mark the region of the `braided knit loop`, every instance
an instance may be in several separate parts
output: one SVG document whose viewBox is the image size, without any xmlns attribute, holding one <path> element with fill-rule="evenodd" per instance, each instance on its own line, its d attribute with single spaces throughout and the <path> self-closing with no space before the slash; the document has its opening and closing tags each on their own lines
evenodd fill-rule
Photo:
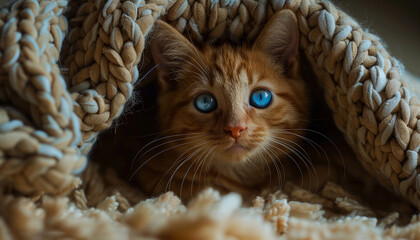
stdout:
<svg viewBox="0 0 420 240">
<path fill-rule="evenodd" d="M 74 181 L 73 171 L 81 168 L 85 163 L 85 158 L 80 153 L 76 146 L 80 140 L 79 120 L 73 112 L 72 102 L 64 81 L 59 72 L 57 61 L 67 23 L 61 15 L 67 3 L 66 1 L 17 1 L 8 8 L 3 9 L 0 13 L 0 76 L 0 100 L 1 104 L 0 113 L 0 181 L 9 181 L 19 190 L 26 193 L 41 192 L 57 193 L 62 191 Z"/>
<path fill-rule="evenodd" d="M 120 115 L 126 102 L 132 94 L 133 86 L 138 78 L 139 74 L 137 66 L 140 60 L 145 44 L 145 37 L 158 17 L 164 12 L 167 5 L 166 1 L 138 1 L 134 3 L 130 1 L 110 0 L 106 1 L 87 1 L 79 8 L 84 11 L 78 11 L 76 16 L 71 21 L 71 31 L 69 35 L 70 44 L 69 51 L 63 52 L 64 64 L 68 66 L 68 84 L 74 104 L 75 112 L 81 121 L 82 139 L 79 145 L 83 154 L 87 153 L 95 141 L 98 132 L 109 127 L 114 119 Z"/>
<path fill-rule="evenodd" d="M 420 144 L 419 121 L 420 105 L 403 77 L 404 72 L 398 61 L 391 57 L 377 37 L 365 31 L 353 20 L 329 2 L 314 0 L 152 0 L 125 1 L 121 0 L 74 2 L 73 13 L 69 15 L 70 30 L 67 38 L 67 45 L 60 54 L 64 66 L 68 67 L 65 81 L 60 75 L 56 63 L 66 28 L 66 22 L 61 16 L 66 1 L 32 1 L 17 2 L 0 13 L 0 46 L 1 54 L 0 99 L 3 106 L 0 112 L 0 177 L 10 179 L 21 191 L 55 191 L 72 181 L 71 172 L 83 166 L 84 160 L 78 152 L 87 153 L 101 130 L 108 128 L 119 115 L 132 93 L 133 85 L 140 76 L 137 67 L 145 46 L 145 39 L 156 19 L 162 17 L 182 33 L 188 33 L 196 41 L 212 42 L 230 40 L 235 42 L 255 40 L 265 23 L 273 14 L 282 9 L 291 9 L 297 16 L 300 32 L 300 46 L 307 56 L 325 89 L 325 99 L 334 114 L 334 121 L 358 156 L 364 167 L 382 183 L 392 188 L 420 208 L 420 180 L 418 154 Z"/>
</svg>

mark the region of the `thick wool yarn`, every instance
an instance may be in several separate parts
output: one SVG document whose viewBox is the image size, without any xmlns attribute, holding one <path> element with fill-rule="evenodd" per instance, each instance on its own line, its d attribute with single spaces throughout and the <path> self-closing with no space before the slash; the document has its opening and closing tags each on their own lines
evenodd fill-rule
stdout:
<svg viewBox="0 0 420 240">
<path fill-rule="evenodd" d="M 100 224 L 92 221 L 96 218 L 122 236 L 148 233 L 138 230 L 159 216 L 164 219 L 149 232 L 150 236 L 177 238 L 176 228 L 171 228 L 169 216 L 181 218 L 179 231 L 187 231 L 195 218 L 197 227 L 228 229 L 226 221 L 249 229 L 242 232 L 232 231 L 233 236 L 254 238 L 248 233 L 255 228 L 261 240 L 274 237 L 267 222 L 274 222 L 277 233 L 294 234 L 292 230 L 298 225 L 304 229 L 322 229 L 333 232 L 335 227 L 342 230 L 339 222 L 319 224 L 295 219 L 296 215 L 315 220 L 310 211 L 323 220 L 323 207 L 351 206 L 352 201 L 342 200 L 345 204 L 340 205 L 338 199 L 347 195 L 334 194 L 311 198 L 299 197 L 295 199 L 308 203 L 283 201 L 279 194 L 271 202 L 257 201 L 252 214 L 240 209 L 240 198 L 234 194 L 223 198 L 208 190 L 186 209 L 175 196 L 167 194 L 158 199 L 149 200 L 122 214 L 141 198 L 141 194 L 120 182 L 113 174 L 102 178 L 91 163 L 87 163 L 86 156 L 101 131 L 108 128 L 121 113 L 132 94 L 134 84 L 139 78 L 138 65 L 147 44 L 147 36 L 157 19 L 162 18 L 173 25 L 182 33 L 189 32 L 195 41 L 253 41 L 269 18 L 280 9 L 290 9 L 296 13 L 301 34 L 300 48 L 305 53 L 325 90 L 325 99 L 334 115 L 334 120 L 364 167 L 383 184 L 389 186 L 420 209 L 420 180 L 418 154 L 420 144 L 419 121 L 420 105 L 405 80 L 403 67 L 390 55 L 377 37 L 364 31 L 356 22 L 329 2 L 310 0 L 140 0 L 134 1 L 113 0 L 65 1 L 19 0 L 0 10 L 0 182 L 3 189 L 12 189 L 15 194 L 3 198 L 0 225 L 2 236 L 28 237 L 31 232 L 41 235 L 49 231 L 58 231 L 68 237 L 88 237 L 98 233 Z M 364 233 L 382 237 L 389 236 L 414 236 L 416 220 L 408 227 L 394 232 L 378 228 L 374 219 L 352 217 L 350 228 L 359 229 L 361 225 L 370 227 Z M 91 230 L 69 231 L 80 225 L 77 219 L 90 224 Z M 390 225 L 398 216 L 394 214 L 382 220 L 382 227 Z M 83 186 L 77 175 L 87 166 Z M 156 213 L 157 209 L 166 209 L 166 216 Z M 71 201 L 58 197 L 70 193 Z M 91 186 L 89 202 L 84 194 Z M 199 232 L 192 232 L 191 239 L 197 238 Z M 68 222 L 60 218 L 69 214 Z M 297 189 L 282 194 L 286 197 Z M 97 207 L 97 211 L 86 209 L 92 206 Z M 37 225 L 34 219 L 43 220 Z M 260 216 L 254 219 L 251 214 Z"/>
</svg>

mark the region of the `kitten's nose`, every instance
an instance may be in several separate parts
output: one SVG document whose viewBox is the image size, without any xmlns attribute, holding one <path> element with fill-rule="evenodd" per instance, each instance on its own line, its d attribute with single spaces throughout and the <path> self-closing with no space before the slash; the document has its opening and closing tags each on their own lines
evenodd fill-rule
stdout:
<svg viewBox="0 0 420 240">
<path fill-rule="evenodd" d="M 241 125 L 237 126 L 226 126 L 224 129 L 225 133 L 226 133 L 236 139 L 240 136 L 240 134 L 243 130 L 247 129 L 247 126 L 245 125 Z"/>
</svg>

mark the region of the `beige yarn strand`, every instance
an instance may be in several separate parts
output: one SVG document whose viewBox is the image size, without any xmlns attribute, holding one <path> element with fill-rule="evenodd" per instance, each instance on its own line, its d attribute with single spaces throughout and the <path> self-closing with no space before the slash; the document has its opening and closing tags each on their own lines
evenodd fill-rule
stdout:
<svg viewBox="0 0 420 240">
<path fill-rule="evenodd" d="M 11 182 L 15 188 L 25 193 L 40 192 L 58 193 L 62 191 L 74 181 L 73 171 L 83 168 L 86 160 L 75 146 L 80 140 L 79 120 L 73 112 L 72 102 L 59 71 L 57 63 L 59 50 L 67 28 L 66 21 L 61 15 L 66 5 L 66 1 L 17 1 L 0 13 L 0 24 L 1 34 L 0 38 L 1 68 L 2 79 L 0 83 L 1 101 L 4 107 L 0 107 L 0 171 L 1 179 Z"/>
<path fill-rule="evenodd" d="M 98 132 L 109 127 L 114 119 L 120 115 L 126 102 L 131 96 L 134 84 L 139 77 L 137 65 L 140 60 L 145 44 L 145 37 L 150 30 L 155 20 L 162 15 L 169 4 L 165 1 L 140 1 L 136 4 L 130 1 L 121 2 L 115 1 L 88 1 L 83 4 L 82 9 L 90 9 L 90 12 L 79 11 L 70 36 L 72 47 L 63 53 L 64 64 L 69 66 L 68 84 L 70 88 L 71 96 L 75 103 L 75 112 L 81 121 L 82 139 L 79 145 L 83 154 L 87 153 L 95 141 Z"/>
</svg>

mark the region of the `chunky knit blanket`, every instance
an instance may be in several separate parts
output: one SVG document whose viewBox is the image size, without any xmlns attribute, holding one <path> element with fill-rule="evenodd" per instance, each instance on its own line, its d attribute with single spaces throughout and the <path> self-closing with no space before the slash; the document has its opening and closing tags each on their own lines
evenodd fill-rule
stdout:
<svg viewBox="0 0 420 240">
<path fill-rule="evenodd" d="M 157 198 L 148 199 L 140 192 L 122 180 L 111 170 L 87 161 L 86 157 L 100 132 L 110 127 L 120 115 L 131 97 L 136 80 L 140 79 L 139 64 L 154 22 L 161 18 L 170 23 L 183 33 L 188 32 L 195 41 L 253 41 L 271 15 L 282 9 L 290 9 L 296 13 L 301 34 L 300 47 L 318 75 L 335 122 L 365 169 L 382 184 L 393 190 L 416 207 L 420 208 L 420 179 L 418 154 L 420 143 L 419 123 L 420 106 L 412 88 L 406 80 L 403 67 L 390 55 L 376 36 L 365 31 L 352 19 L 329 2 L 314 0 L 103 0 L 75 1 L 17 0 L 0 11 L 0 239 L 48 239 L 52 238 L 81 239 L 332 239 L 420 239 L 420 217 L 413 215 L 402 217 L 401 212 L 410 205 L 402 201 L 396 212 L 375 212 L 339 186 L 328 183 L 320 193 L 314 194 L 289 184 L 279 191 L 256 198 L 251 205 L 243 205 L 240 197 L 234 193 L 224 196 L 211 189 L 202 192 L 186 206 L 173 193 L 166 193 Z"/>
</svg>

